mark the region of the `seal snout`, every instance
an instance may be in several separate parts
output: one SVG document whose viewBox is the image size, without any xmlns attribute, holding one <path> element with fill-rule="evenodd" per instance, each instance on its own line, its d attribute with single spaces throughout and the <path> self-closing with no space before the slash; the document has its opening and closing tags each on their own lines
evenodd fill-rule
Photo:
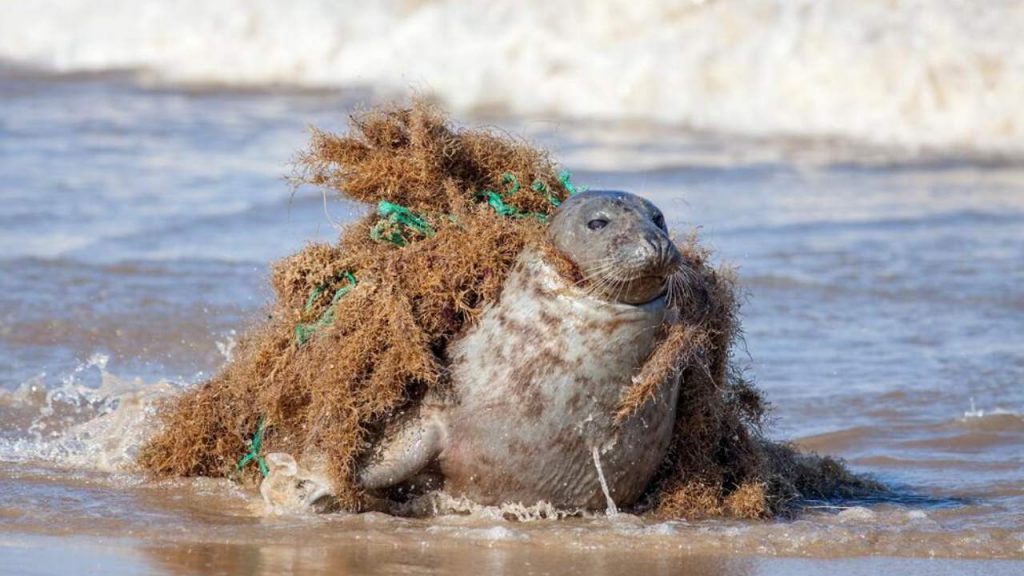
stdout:
<svg viewBox="0 0 1024 576">
<path fill-rule="evenodd" d="M 619 274 L 622 279 L 629 282 L 636 282 L 640 281 L 664 284 L 679 264 L 681 256 L 675 246 L 663 231 L 655 229 L 642 231 L 637 239 L 626 234 L 618 239 L 620 250 L 618 258 L 621 268 Z M 664 291 L 663 285 L 659 293 Z"/>
<path fill-rule="evenodd" d="M 644 255 L 644 264 L 652 271 L 653 275 L 668 276 L 674 268 L 680 264 L 681 256 L 675 245 L 663 230 L 657 229 L 645 232 L 643 238 L 648 247 Z"/>
</svg>

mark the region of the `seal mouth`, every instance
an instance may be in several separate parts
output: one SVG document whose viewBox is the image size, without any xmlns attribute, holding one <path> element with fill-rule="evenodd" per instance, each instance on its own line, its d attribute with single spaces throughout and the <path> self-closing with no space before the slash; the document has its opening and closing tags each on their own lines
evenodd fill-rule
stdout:
<svg viewBox="0 0 1024 576">
<path fill-rule="evenodd" d="M 620 301 L 625 304 L 638 307 L 646 305 L 656 301 L 666 296 L 669 290 L 668 279 L 662 275 L 642 275 L 626 281 L 629 285 L 640 288 L 636 291 L 630 290 L 629 293 L 640 292 L 635 298 L 624 299 Z M 659 286 L 657 290 L 648 292 L 642 288 L 648 286 Z"/>
<path fill-rule="evenodd" d="M 641 302 L 622 302 L 626 305 L 638 308 L 646 306 L 663 298 L 667 293 L 663 292 L 658 295 L 648 300 Z"/>
</svg>

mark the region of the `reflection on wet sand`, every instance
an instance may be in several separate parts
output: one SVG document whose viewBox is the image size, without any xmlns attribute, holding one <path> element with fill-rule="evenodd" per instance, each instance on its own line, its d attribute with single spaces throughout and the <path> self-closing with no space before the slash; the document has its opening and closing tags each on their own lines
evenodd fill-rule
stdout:
<svg viewBox="0 0 1024 576">
<path fill-rule="evenodd" d="M 754 562 L 750 558 L 717 556 L 653 555 L 639 551 L 579 550 L 570 551 L 534 546 L 471 545 L 447 543 L 429 545 L 383 546 L 371 543 L 350 542 L 331 546 L 273 545 L 229 545 L 203 544 L 195 546 L 149 546 L 142 549 L 153 566 L 174 574 L 228 575 L 233 574 L 274 575 L 291 573 L 345 575 L 395 575 L 448 574 L 458 576 L 556 574 L 598 576 L 623 574 L 710 576 L 747 576 L 754 573 Z"/>
<path fill-rule="evenodd" d="M 760 556 L 712 554 L 704 555 L 652 553 L 640 549 L 620 551 L 581 548 L 571 551 L 548 546 L 450 543 L 382 545 L 356 539 L 324 545 L 270 543 L 240 544 L 205 542 L 193 545 L 174 543 L 144 543 L 123 538 L 20 536 L 0 539 L 0 575 L 49 574 L 155 575 L 196 575 L 213 576 L 243 574 L 257 576 L 285 574 L 378 575 L 424 575 L 441 574 L 457 576 L 498 575 L 605 575 L 758 576 L 796 576 L 825 573 L 867 575 L 880 574 L 926 574 L 930 576 L 1015 576 L 1020 573 L 1021 562 L 1009 560 L 964 560 L 880 557 L 844 558 L 775 558 Z"/>
</svg>

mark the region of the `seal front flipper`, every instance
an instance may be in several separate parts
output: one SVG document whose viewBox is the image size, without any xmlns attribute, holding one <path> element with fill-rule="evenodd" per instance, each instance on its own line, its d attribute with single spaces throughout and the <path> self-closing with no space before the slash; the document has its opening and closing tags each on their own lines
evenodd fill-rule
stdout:
<svg viewBox="0 0 1024 576">
<path fill-rule="evenodd" d="M 300 465 L 289 453 L 270 453 L 265 456 L 269 471 L 260 485 L 260 493 L 269 510 L 275 513 L 299 512 L 309 509 L 319 512 L 328 512 L 334 507 L 333 495 L 327 475 L 320 469 L 310 470 Z"/>
<path fill-rule="evenodd" d="M 373 490 L 387 488 L 410 479 L 433 462 L 442 451 L 447 437 L 443 421 L 437 411 L 431 407 L 423 407 L 420 411 L 401 420 L 385 430 L 384 438 L 377 444 L 363 463 L 363 467 L 358 474 L 359 485 L 364 489 Z"/>
</svg>

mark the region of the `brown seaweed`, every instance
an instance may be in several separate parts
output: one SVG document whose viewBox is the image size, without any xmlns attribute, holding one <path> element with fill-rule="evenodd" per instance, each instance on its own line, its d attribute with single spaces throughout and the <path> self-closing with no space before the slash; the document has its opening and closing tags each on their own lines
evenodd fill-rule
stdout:
<svg viewBox="0 0 1024 576">
<path fill-rule="evenodd" d="M 314 130 L 309 148 L 297 157 L 294 180 L 334 189 L 346 197 L 374 204 L 384 201 L 406 208 L 419 222 L 415 227 L 372 213 L 347 226 L 336 245 L 313 244 L 273 265 L 272 282 L 276 298 L 266 321 L 248 331 L 235 358 L 214 377 L 177 397 L 161 409 L 161 427 L 140 453 L 139 463 L 154 476 L 231 476 L 255 480 L 255 469 L 236 470 L 257 428 L 264 422 L 262 449 L 325 457 L 342 507 L 358 511 L 365 500 L 353 480 L 355 464 L 387 420 L 422 399 L 427 390 L 446 386 L 446 348 L 497 296 L 516 257 L 526 245 L 551 252 L 544 242 L 545 217 L 572 192 L 546 153 L 500 132 L 453 128 L 441 111 L 421 101 L 407 107 L 385 107 L 352 116 L 349 134 L 340 135 Z M 869 486 L 834 460 L 813 457 L 765 440 L 761 428 L 767 406 L 758 390 L 733 369 L 732 350 L 739 336 L 737 284 L 730 269 L 712 267 L 709 253 L 692 235 L 679 245 L 687 260 L 687 285 L 701 289 L 680 291 L 673 303 L 680 308 L 699 306 L 703 313 L 671 328 L 624 396 L 617 416 L 626 417 L 668 379 L 681 375 L 685 380 L 671 449 L 644 502 L 661 517 L 733 516 L 753 519 L 779 513 L 800 496 L 824 497 Z M 495 192 L 504 205 L 504 216 L 488 200 L 487 191 Z M 570 262 L 559 262 L 567 278 L 580 281 Z"/>
</svg>

